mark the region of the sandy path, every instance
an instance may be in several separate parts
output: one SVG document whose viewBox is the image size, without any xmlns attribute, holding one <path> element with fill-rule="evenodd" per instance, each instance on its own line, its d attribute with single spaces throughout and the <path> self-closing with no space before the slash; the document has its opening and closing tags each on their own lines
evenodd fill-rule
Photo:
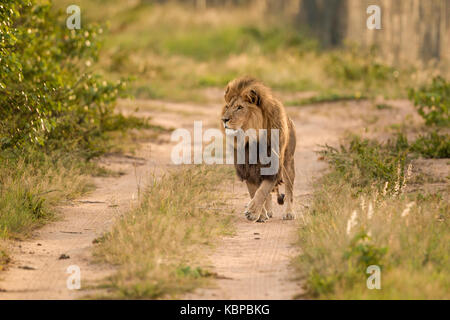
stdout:
<svg viewBox="0 0 450 320">
<path fill-rule="evenodd" d="M 92 263 L 92 241 L 108 230 L 116 217 L 125 212 L 136 202 L 139 187 L 144 186 L 149 172 L 165 170 L 170 163 L 170 152 L 173 144 L 168 142 L 169 135 L 162 138 L 167 143 L 144 143 L 137 153 L 137 157 L 111 156 L 101 159 L 105 166 L 126 173 L 118 178 L 95 178 L 96 190 L 84 198 L 61 207 L 61 219 L 36 231 L 31 239 L 14 243 L 12 249 L 13 262 L 7 271 L 0 274 L 0 299 L 74 299 L 90 294 L 89 290 L 68 290 L 66 284 L 68 276 L 66 272 L 68 266 L 75 265 L 80 267 L 83 288 L 111 274 L 115 270 L 110 266 Z M 222 238 L 208 257 L 211 267 L 219 276 L 213 288 L 200 289 L 183 297 L 187 299 L 290 299 L 301 291 L 298 282 L 293 280 L 293 275 L 289 265 L 292 258 L 299 253 L 297 247 L 293 245 L 296 239 L 296 229 L 301 219 L 290 221 L 281 221 L 282 207 L 276 205 L 273 219 L 263 224 L 247 222 L 241 213 L 249 199 L 243 183 L 235 182 L 233 203 L 237 217 L 235 236 Z M 362 105 L 351 104 L 346 105 L 333 105 L 331 112 L 328 105 L 287 109 L 296 126 L 297 136 L 295 198 L 297 216 L 301 213 L 311 191 L 311 182 L 325 168 L 325 164 L 317 160 L 316 150 L 318 144 L 334 143 L 344 130 L 361 126 L 360 117 L 348 117 L 352 112 L 356 115 Z M 203 106 L 146 101 L 123 102 L 123 108 L 141 106 L 139 114 L 153 117 L 155 122 L 165 126 L 191 128 L 194 120 L 203 120 L 204 127 L 215 127 L 220 111 L 220 104 Z M 59 259 L 63 253 L 71 258 Z"/>
</svg>

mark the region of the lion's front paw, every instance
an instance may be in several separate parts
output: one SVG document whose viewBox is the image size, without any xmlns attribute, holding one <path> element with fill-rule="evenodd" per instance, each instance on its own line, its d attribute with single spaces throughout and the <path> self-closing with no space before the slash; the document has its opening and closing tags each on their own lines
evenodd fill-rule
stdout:
<svg viewBox="0 0 450 320">
<path fill-rule="evenodd" d="M 247 210 L 246 210 L 244 214 L 245 214 L 246 218 L 251 221 L 254 221 L 259 219 L 261 215 L 262 214 L 260 214 L 255 211 L 249 209 Z"/>
<path fill-rule="evenodd" d="M 289 213 L 285 213 L 282 218 L 284 220 L 291 220 L 295 219 L 295 216 L 291 213 L 287 212 Z"/>
<path fill-rule="evenodd" d="M 265 208 L 263 208 L 262 211 L 262 213 L 258 219 L 257 222 L 265 222 L 272 216 L 271 213 L 269 217 L 269 214 Z"/>
<path fill-rule="evenodd" d="M 268 217 L 263 214 L 257 219 L 259 220 L 256 220 L 256 222 L 261 223 L 266 223 L 264 222 L 268 221 Z"/>
<path fill-rule="evenodd" d="M 261 215 L 261 210 L 258 210 L 258 209 L 253 199 L 247 204 L 246 209 L 246 210 L 244 213 L 247 219 L 251 221 L 254 221 L 259 219 Z"/>
</svg>

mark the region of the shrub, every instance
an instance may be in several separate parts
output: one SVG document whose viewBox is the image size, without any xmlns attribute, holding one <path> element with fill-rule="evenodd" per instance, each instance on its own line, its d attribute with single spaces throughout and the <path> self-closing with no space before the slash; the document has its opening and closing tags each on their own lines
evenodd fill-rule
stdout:
<svg viewBox="0 0 450 320">
<path fill-rule="evenodd" d="M 431 85 L 423 87 L 417 90 L 411 89 L 409 91 L 409 97 L 417 108 L 418 112 L 425 120 L 427 125 L 449 126 L 450 124 L 449 114 L 450 100 L 450 83 L 441 77 L 435 77 L 432 81 Z"/>
<path fill-rule="evenodd" d="M 351 138 L 348 148 L 342 144 L 339 148 L 334 148 L 327 145 L 320 152 L 324 157 L 334 168 L 336 172 L 344 176 L 345 180 L 351 183 L 353 187 L 365 188 L 372 185 L 372 183 L 376 183 L 381 186 L 387 181 L 392 188 L 397 181 L 403 177 L 407 154 L 409 152 L 407 141 L 401 138 L 390 141 L 383 145 L 374 140 L 362 139 L 357 136 Z"/>
<path fill-rule="evenodd" d="M 396 80 L 397 71 L 392 67 L 385 64 L 379 60 L 379 56 L 375 47 L 370 48 L 366 51 L 356 46 L 350 46 L 345 50 L 340 51 L 330 54 L 330 55 L 326 68 L 327 73 L 335 78 L 344 82 L 349 82 L 362 81 L 366 88 L 371 88 L 379 82 L 391 81 L 391 82 Z"/>
<path fill-rule="evenodd" d="M 416 152 L 422 155 L 427 158 L 450 158 L 450 136 L 447 134 L 442 134 L 442 135 L 435 131 L 433 131 L 426 135 L 422 135 L 413 143 L 411 147 L 412 151 Z"/>
<path fill-rule="evenodd" d="M 0 26 L 0 150 L 23 151 L 26 146 L 38 146 L 52 149 L 69 145 L 85 148 L 93 148 L 96 144 L 91 141 L 102 134 L 104 123 L 112 113 L 112 109 L 118 96 L 123 93 L 125 82 L 119 81 L 114 83 L 103 80 L 99 75 L 93 74 L 90 65 L 97 59 L 100 46 L 98 38 L 103 31 L 98 25 L 85 25 L 79 30 L 69 30 L 65 25 L 65 14 L 59 15 L 51 10 L 51 4 L 42 4 L 32 0 L 7 0 L 0 5 L 0 18 L 3 23 Z"/>
<path fill-rule="evenodd" d="M 349 246 L 347 250 L 344 254 L 344 259 L 355 264 L 357 270 L 365 272 L 366 268 L 371 265 L 382 265 L 382 261 L 384 256 L 386 255 L 387 249 L 386 247 L 379 248 L 372 243 L 369 235 L 364 231 L 359 232 L 361 233 L 356 234 L 350 242 Z"/>
</svg>

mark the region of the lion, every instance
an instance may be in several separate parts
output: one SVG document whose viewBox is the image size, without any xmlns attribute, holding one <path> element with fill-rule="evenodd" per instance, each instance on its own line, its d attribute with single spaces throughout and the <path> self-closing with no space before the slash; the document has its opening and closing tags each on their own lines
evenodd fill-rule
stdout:
<svg viewBox="0 0 450 320">
<path fill-rule="evenodd" d="M 286 201 L 286 206 L 283 216 L 283 220 L 290 220 L 295 218 L 292 210 L 293 206 L 293 191 L 295 176 L 294 156 L 296 145 L 296 135 L 293 122 L 287 115 L 283 104 L 272 95 L 271 90 L 259 81 L 250 77 L 241 77 L 229 82 L 225 90 L 224 98 L 226 102 L 221 112 L 222 131 L 228 134 L 241 130 L 245 132 L 252 128 L 255 132 L 265 128 L 268 135 L 267 141 L 269 148 L 278 158 L 278 171 L 271 175 L 261 175 L 261 168 L 265 167 L 259 159 L 253 164 L 249 163 L 249 139 L 241 140 L 241 145 L 233 139 L 234 155 L 238 149 L 245 150 L 245 163 L 241 164 L 237 163 L 236 156 L 234 163 L 236 172 L 241 181 L 245 181 L 251 199 L 246 208 L 245 215 L 249 221 L 264 222 L 273 216 L 272 207 L 272 198 L 271 193 L 277 193 L 278 204 L 283 205 Z M 272 129 L 278 129 L 279 139 L 278 144 L 279 155 L 271 147 L 269 135 Z M 280 194 L 279 186 L 285 183 L 285 194 Z"/>
</svg>

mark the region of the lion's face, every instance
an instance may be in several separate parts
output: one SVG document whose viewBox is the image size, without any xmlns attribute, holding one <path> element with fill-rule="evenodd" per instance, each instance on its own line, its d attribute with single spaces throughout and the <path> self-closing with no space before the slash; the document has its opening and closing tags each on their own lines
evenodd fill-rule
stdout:
<svg viewBox="0 0 450 320">
<path fill-rule="evenodd" d="M 245 131 L 249 129 L 257 129 L 262 128 L 262 114 L 261 110 L 258 106 L 244 98 L 238 97 L 225 104 L 222 110 L 222 124 L 226 132 L 234 132 L 237 130 L 241 129 Z"/>
<path fill-rule="evenodd" d="M 225 104 L 222 111 L 222 120 L 224 128 L 227 129 L 237 130 L 241 129 L 246 130 L 243 128 L 248 119 L 249 115 L 249 107 L 246 102 L 239 98 L 231 104 Z"/>
</svg>

